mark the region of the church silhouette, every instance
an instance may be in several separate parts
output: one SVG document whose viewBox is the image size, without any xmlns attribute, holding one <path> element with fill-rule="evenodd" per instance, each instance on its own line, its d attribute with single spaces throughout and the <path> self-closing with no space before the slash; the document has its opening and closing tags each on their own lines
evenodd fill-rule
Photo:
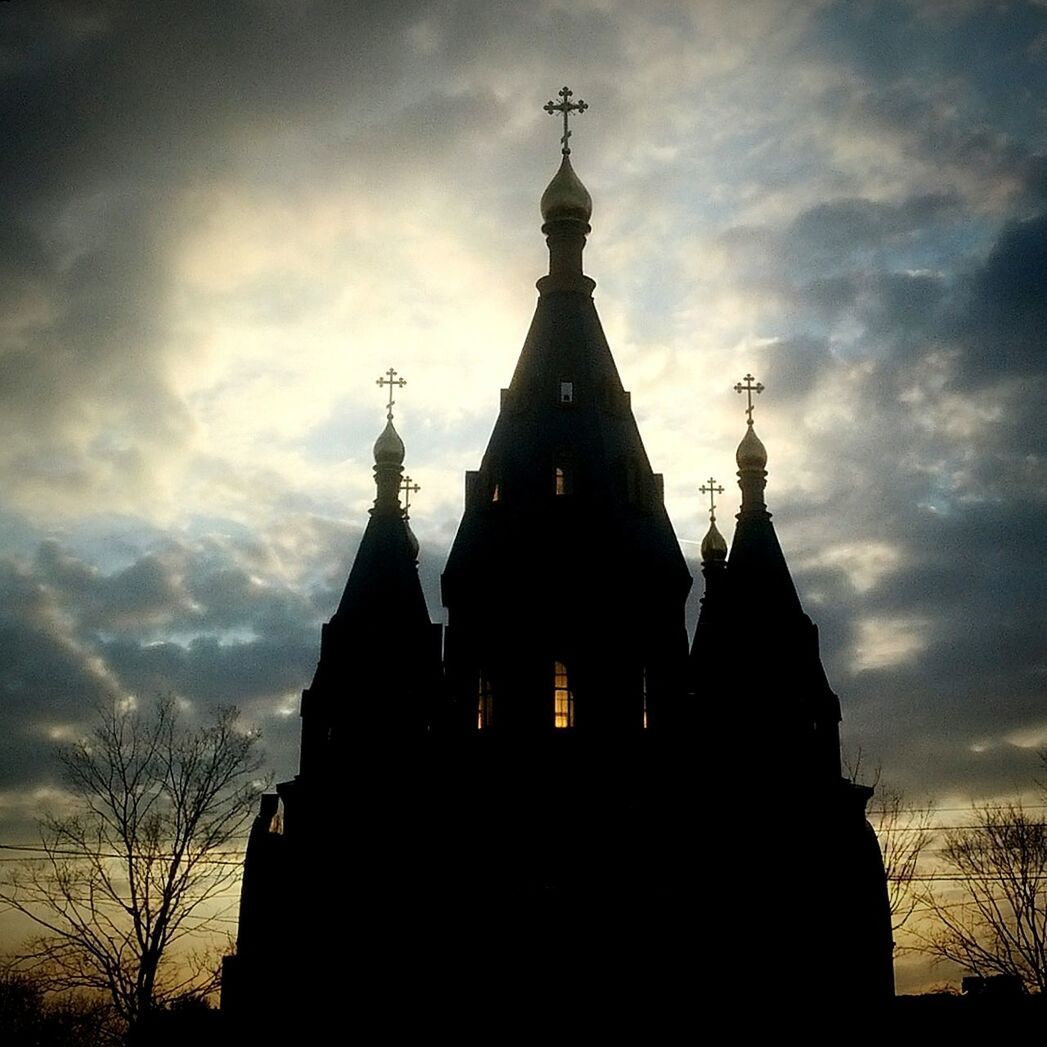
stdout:
<svg viewBox="0 0 1047 1047">
<path fill-rule="evenodd" d="M 388 421 L 374 446 L 376 498 L 337 610 L 322 631 L 319 665 L 302 698 L 301 771 L 262 800 L 246 852 L 236 953 L 224 965 L 222 1006 L 230 1025 L 264 1041 L 321 1015 L 347 1029 L 375 1028 L 383 1039 L 440 1028 L 498 1043 L 525 1029 L 696 1028 L 713 1012 L 745 1025 L 747 1008 L 761 1000 L 763 1018 L 844 1004 L 868 1010 L 893 996 L 891 927 L 883 863 L 864 808 L 873 791 L 840 774 L 840 706 L 821 665 L 816 628 L 801 606 L 765 502 L 767 453 L 753 426 L 754 376 L 735 387 L 748 397 L 747 428 L 736 453 L 742 502 L 730 551 L 715 522 L 715 479 L 702 486 L 713 511 L 701 552 L 706 591 L 690 650 L 683 609 L 692 581 L 593 303 L 594 284 L 581 266 L 593 203 L 570 161 L 568 115 L 585 109 L 565 87 L 546 110 L 563 115 L 562 163 L 540 201 L 551 265 L 539 282 L 537 309 L 479 469 L 466 473 L 464 513 L 441 580 L 447 627 L 432 624 L 417 574 L 418 547 L 403 506 L 405 449 L 392 421 L 396 372 L 390 369 Z"/>
</svg>

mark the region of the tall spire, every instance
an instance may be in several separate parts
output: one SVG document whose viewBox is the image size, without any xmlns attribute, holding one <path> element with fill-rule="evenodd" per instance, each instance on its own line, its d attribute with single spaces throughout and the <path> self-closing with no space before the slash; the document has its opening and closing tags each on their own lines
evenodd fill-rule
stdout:
<svg viewBox="0 0 1047 1047">
<path fill-rule="evenodd" d="M 591 230 L 589 223 L 592 213 L 592 200 L 590 194 L 573 169 L 570 158 L 568 117 L 573 112 L 582 113 L 589 107 L 583 100 L 571 103 L 572 91 L 565 87 L 559 92 L 561 103 L 550 101 L 543 107 L 549 114 L 562 113 L 564 124 L 560 167 L 542 195 L 540 207 L 543 220 L 542 230 L 546 235 L 550 253 L 550 272 L 537 283 L 540 293 L 565 290 L 581 290 L 591 294 L 596 284 L 582 274 L 582 253 L 587 235 Z"/>
</svg>

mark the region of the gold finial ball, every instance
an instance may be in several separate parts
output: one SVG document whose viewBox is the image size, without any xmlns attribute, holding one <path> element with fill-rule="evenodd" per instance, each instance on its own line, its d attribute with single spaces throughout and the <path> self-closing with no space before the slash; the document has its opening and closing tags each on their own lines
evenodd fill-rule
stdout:
<svg viewBox="0 0 1047 1047">
<path fill-rule="evenodd" d="M 736 462 L 740 470 L 765 470 L 767 463 L 767 451 L 761 440 L 757 436 L 752 425 L 750 424 L 745 435 L 739 445 L 736 454 Z"/>
<path fill-rule="evenodd" d="M 405 447 L 402 440 L 394 427 L 391 418 L 374 444 L 374 457 L 376 465 L 402 465 L 405 455 Z"/>
<path fill-rule="evenodd" d="M 715 521 L 711 521 L 709 529 L 701 544 L 700 550 L 702 562 L 719 561 L 727 560 L 728 548 L 726 541 L 717 528 Z"/>
<path fill-rule="evenodd" d="M 592 214 L 592 199 L 587 189 L 574 171 L 569 158 L 565 155 L 557 172 L 543 194 L 540 205 L 543 222 L 571 220 L 588 224 Z"/>
</svg>

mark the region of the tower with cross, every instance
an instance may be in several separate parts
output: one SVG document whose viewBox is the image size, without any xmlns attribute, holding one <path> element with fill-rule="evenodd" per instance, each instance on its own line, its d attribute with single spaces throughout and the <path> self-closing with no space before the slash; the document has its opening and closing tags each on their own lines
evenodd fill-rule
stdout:
<svg viewBox="0 0 1047 1047">
<path fill-rule="evenodd" d="M 740 784 L 732 798 L 743 807 L 760 807 L 765 813 L 756 847 L 749 826 L 725 833 L 727 849 L 748 857 L 738 865 L 736 889 L 759 892 L 768 862 L 780 861 L 775 873 L 776 894 L 781 900 L 774 915 L 753 914 L 748 933 L 767 933 L 772 923 L 774 935 L 796 943 L 792 956 L 796 978 L 783 972 L 778 990 L 800 1000 L 812 977 L 829 997 L 869 1003 L 888 1000 L 893 990 L 891 927 L 882 858 L 863 811 L 872 791 L 841 774 L 839 726 L 842 711 L 821 663 L 817 628 L 804 611 L 765 501 L 768 454 L 753 425 L 754 398 L 766 387 L 749 372 L 733 389 L 746 397 L 746 429 L 736 452 L 741 502 L 730 550 L 716 527 L 714 497 L 723 491 L 711 478 L 700 490 L 710 497 L 710 531 L 701 545 L 705 591 L 691 651 L 690 689 L 697 699 L 704 695 L 704 728 L 713 738 L 746 738 L 746 765 L 755 768 L 784 766 L 790 803 L 779 808 L 767 805 L 768 780 L 758 775 Z M 716 929 L 726 940 L 739 941 L 739 914 L 732 911 Z M 737 753 L 727 753 L 714 771 L 727 776 L 737 768 Z M 837 954 L 840 930 L 856 943 L 845 958 Z"/>
</svg>

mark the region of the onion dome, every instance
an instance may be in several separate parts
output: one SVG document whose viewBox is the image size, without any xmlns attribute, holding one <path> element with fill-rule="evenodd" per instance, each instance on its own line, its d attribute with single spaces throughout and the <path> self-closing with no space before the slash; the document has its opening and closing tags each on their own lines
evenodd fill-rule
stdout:
<svg viewBox="0 0 1047 1047">
<path fill-rule="evenodd" d="M 755 432 L 750 421 L 745 435 L 739 445 L 736 454 L 736 462 L 740 470 L 765 470 L 767 463 L 767 450 Z"/>
<path fill-rule="evenodd" d="M 727 560 L 728 548 L 726 541 L 716 526 L 715 519 L 710 522 L 709 529 L 701 544 L 700 550 L 703 563 Z"/>
<path fill-rule="evenodd" d="M 544 222 L 570 220 L 588 224 L 592 214 L 592 199 L 589 192 L 574 171 L 568 155 L 564 155 L 560 167 L 543 194 L 540 203 L 541 214 Z"/>
<path fill-rule="evenodd" d="M 405 447 L 390 418 L 386 426 L 374 444 L 374 457 L 376 465 L 402 465 L 405 455 Z"/>
</svg>

